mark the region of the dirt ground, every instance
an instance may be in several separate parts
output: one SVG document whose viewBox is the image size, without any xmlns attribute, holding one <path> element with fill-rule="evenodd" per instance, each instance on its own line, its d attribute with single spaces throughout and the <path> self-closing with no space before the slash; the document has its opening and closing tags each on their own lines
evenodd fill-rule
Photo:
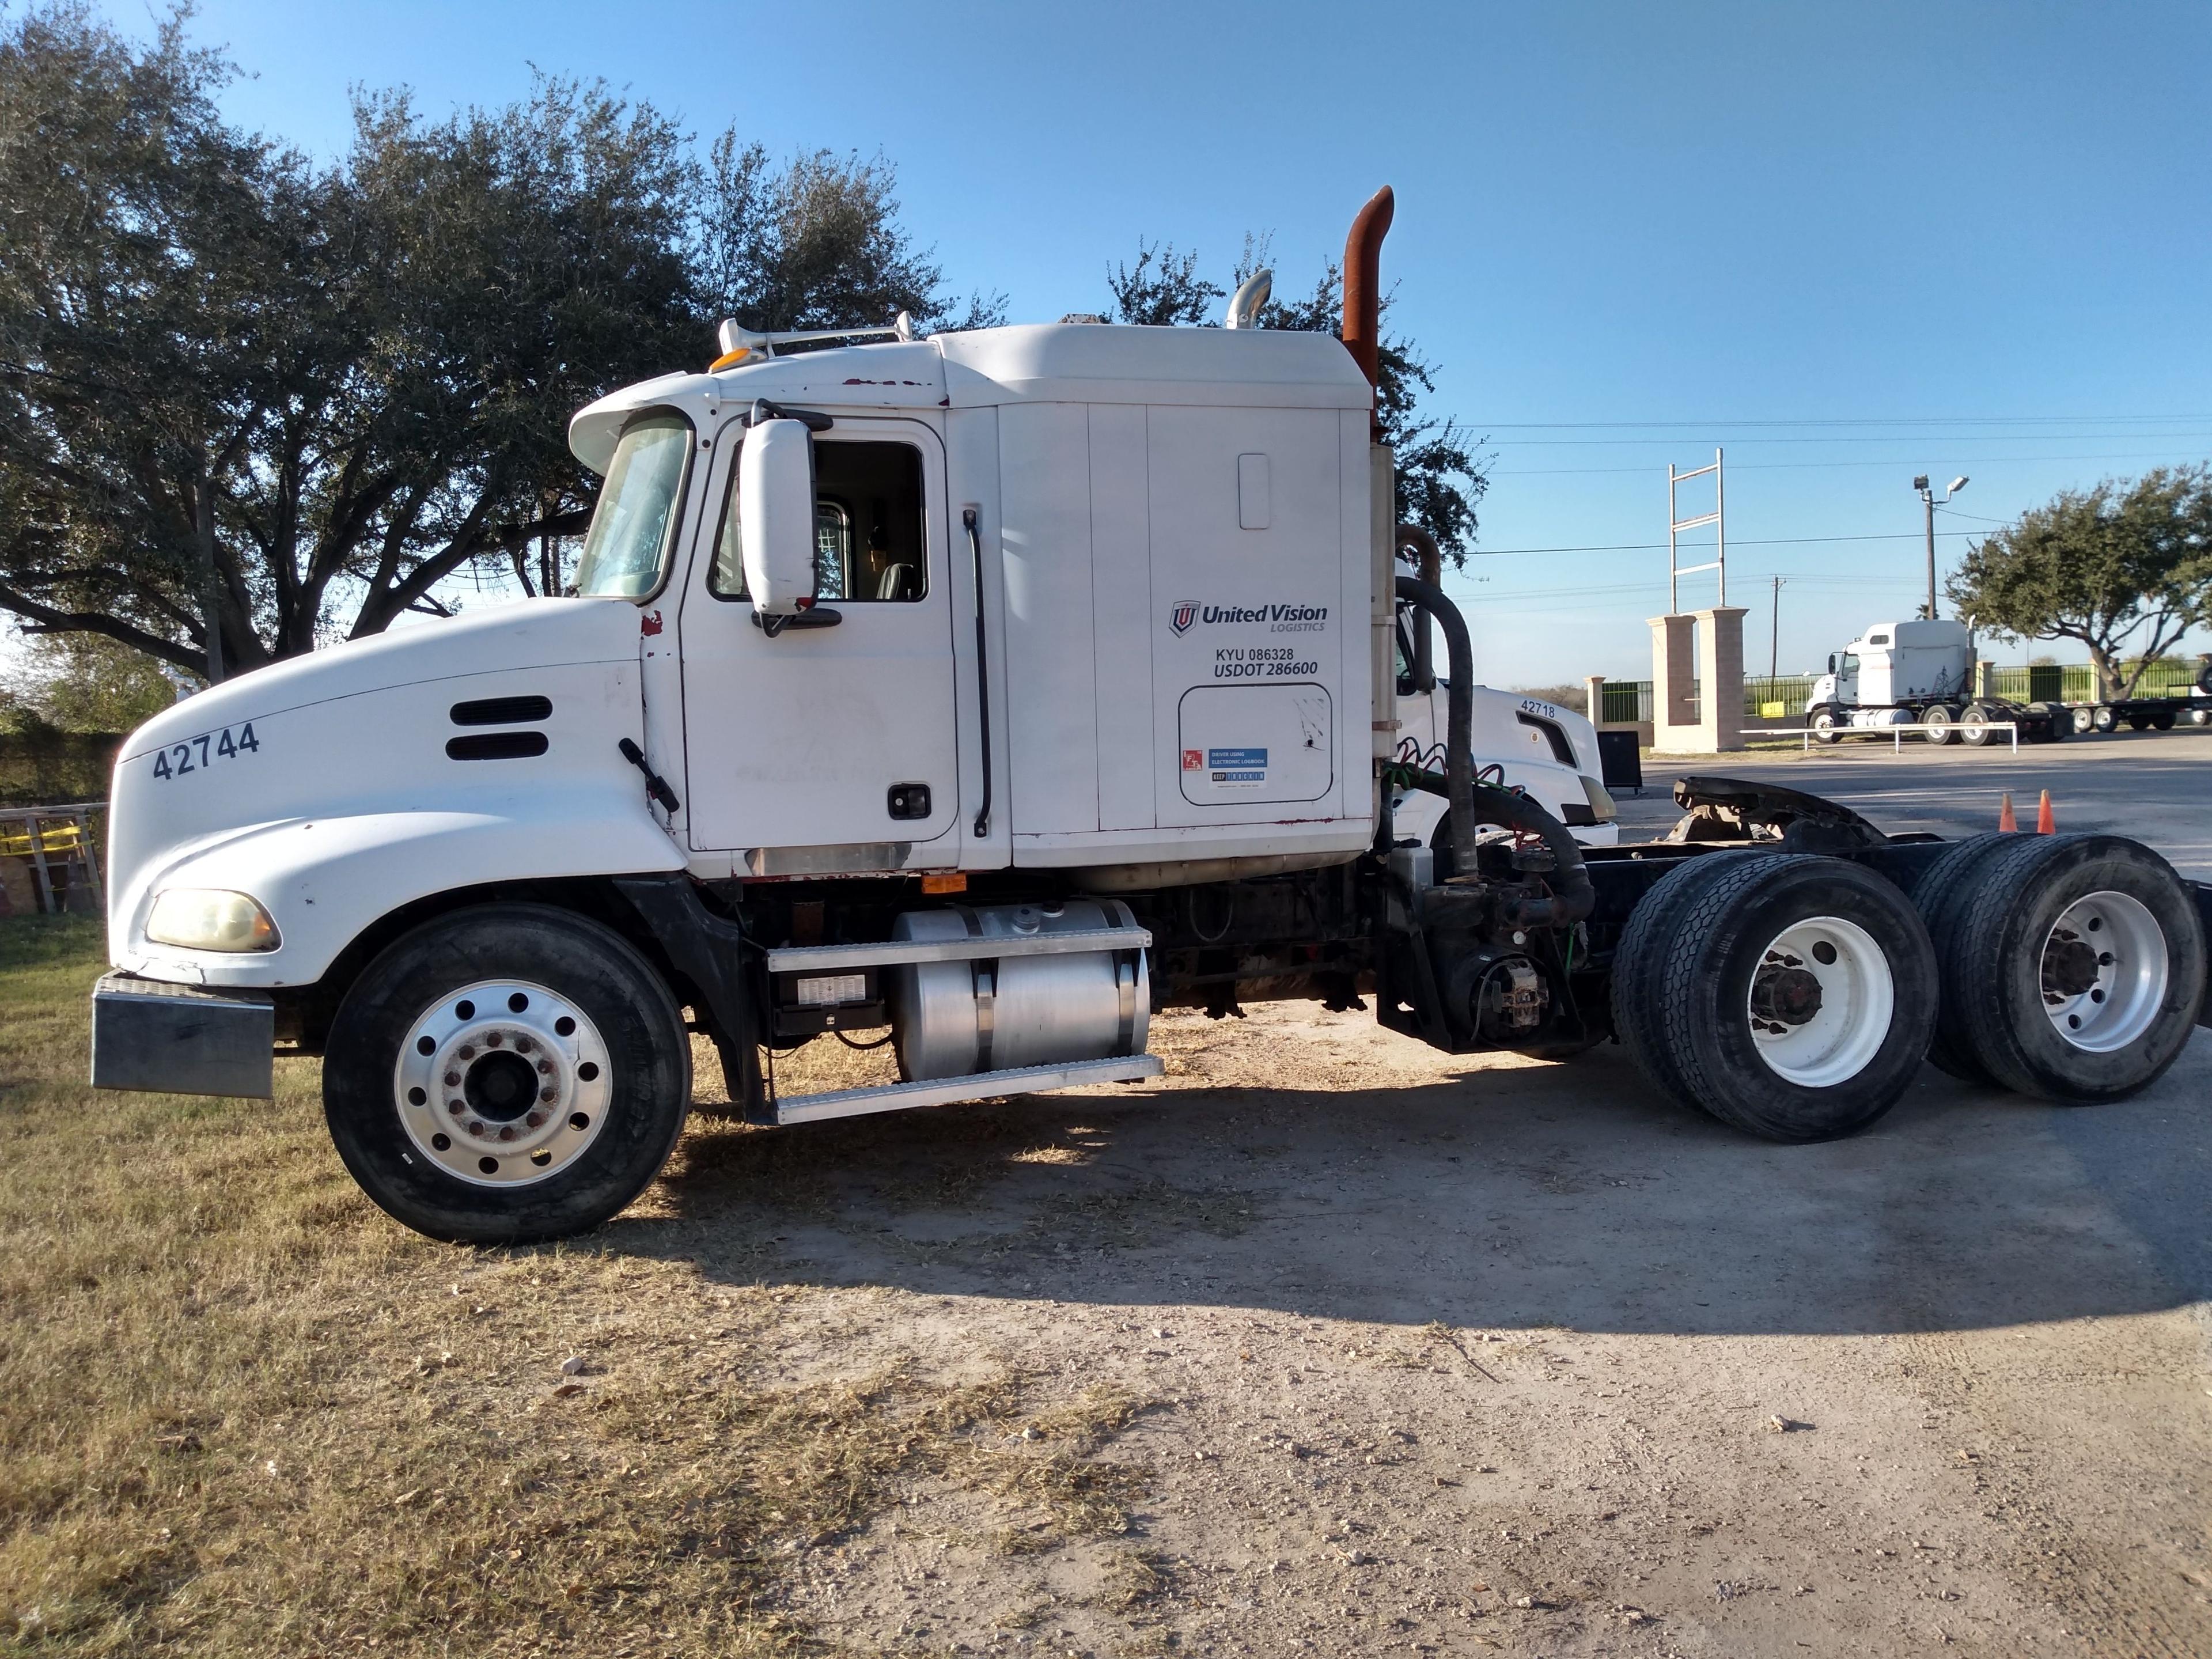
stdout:
<svg viewBox="0 0 2212 1659">
<path fill-rule="evenodd" d="M 549 1250 L 467 1250 L 429 1243 L 390 1224 L 344 1176 L 321 1128 L 313 1061 L 283 1061 L 275 1103 L 91 1096 L 81 1084 L 95 928 L 13 922 L 0 970 L 0 1653 L 112 1655 L 1082 1656 L 1296 1654 L 2197 1656 L 2212 1652 L 2209 1036 L 2155 1090 L 2122 1105 L 2072 1112 L 1971 1091 L 1932 1071 L 1870 1133 L 1826 1146 L 1773 1147 L 1658 1104 L 1613 1048 L 1567 1065 L 1441 1056 L 1352 1016 L 1255 1005 L 1248 1021 L 1156 1021 L 1170 1075 L 1154 1085 L 765 1132 L 697 1119 L 662 1182 L 608 1228 Z M 780 1068 L 787 1090 L 849 1081 L 883 1062 L 817 1041 Z"/>
<path fill-rule="evenodd" d="M 1615 1052 L 1568 1066 L 1439 1056 L 1366 1023 L 1277 1005 L 1237 1023 L 1172 1016 L 1154 1027 L 1172 1072 L 1164 1085 L 998 1109 L 1048 1133 L 1001 1160 L 927 1117 L 820 1127 L 787 1154 L 816 1189 L 775 1227 L 771 1261 L 732 1259 L 732 1274 L 817 1287 L 823 1338 L 785 1356 L 789 1381 L 860 1366 L 889 1346 L 951 1376 L 1004 1355 L 1065 1390 L 1103 1386 L 1146 1403 L 1109 1455 L 1146 1466 L 1150 1495 L 1132 1510 L 1131 1534 L 1027 1556 L 980 1540 L 964 1495 L 918 1486 L 887 1521 L 810 1557 L 788 1589 L 793 1614 L 859 1651 L 1889 1655 L 1932 1651 L 2182 1656 L 2212 1653 L 2212 1347 L 2193 1267 L 2139 1212 L 2169 1198 L 2105 1179 L 2106 1166 L 2179 1159 L 2205 1169 L 2211 1037 L 2148 1097 L 2087 1115 L 1974 1093 L 1933 1071 L 1873 1133 L 1829 1146 L 1766 1146 L 1656 1104 Z M 711 1279 L 726 1216 L 686 1243 Z M 881 1207 L 884 1177 L 904 1171 L 908 1201 Z M 2201 1183 L 2181 1227 L 2203 1241 Z"/>
</svg>

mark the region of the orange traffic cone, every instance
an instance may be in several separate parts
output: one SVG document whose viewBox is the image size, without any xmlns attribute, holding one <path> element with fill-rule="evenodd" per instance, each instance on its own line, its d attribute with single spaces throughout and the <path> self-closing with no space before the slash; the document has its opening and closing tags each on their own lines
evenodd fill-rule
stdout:
<svg viewBox="0 0 2212 1659">
<path fill-rule="evenodd" d="M 2040 835 L 2051 835 L 2055 833 L 2055 823 L 2050 792 L 2047 788 L 2042 791 L 2038 815 L 2037 833 Z"/>
<path fill-rule="evenodd" d="M 2017 832 L 2018 825 L 2012 799 L 2008 791 L 2002 794 L 1997 828 L 2000 833 Z"/>
</svg>

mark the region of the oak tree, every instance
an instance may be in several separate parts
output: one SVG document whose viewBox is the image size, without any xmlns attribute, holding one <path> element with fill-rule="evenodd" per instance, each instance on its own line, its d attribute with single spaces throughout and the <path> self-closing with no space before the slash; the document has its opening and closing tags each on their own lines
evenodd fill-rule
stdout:
<svg viewBox="0 0 2212 1659">
<path fill-rule="evenodd" d="M 2212 468 L 2202 465 L 2157 468 L 2129 484 L 2107 480 L 2087 490 L 2066 490 L 1972 547 L 1946 585 L 1956 613 L 1977 628 L 2011 639 L 2074 640 L 2087 647 L 2104 700 L 2130 696 L 2148 666 L 2176 644 L 2191 627 L 2212 621 Z"/>
</svg>

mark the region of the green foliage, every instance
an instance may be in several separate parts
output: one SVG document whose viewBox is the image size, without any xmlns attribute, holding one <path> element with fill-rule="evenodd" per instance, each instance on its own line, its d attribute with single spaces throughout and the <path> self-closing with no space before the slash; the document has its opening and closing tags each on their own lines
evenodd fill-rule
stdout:
<svg viewBox="0 0 2212 1659">
<path fill-rule="evenodd" d="M 526 592 L 561 585 L 556 543 L 586 526 L 598 481 L 566 451 L 565 416 L 613 387 L 703 360 L 721 316 L 764 326 L 877 324 L 904 308 L 927 327 L 953 319 L 936 266 L 900 227 L 890 166 L 806 152 L 780 166 L 725 133 L 703 164 L 669 118 L 597 85 L 543 78 L 523 102 L 429 121 L 400 92 L 358 95 L 352 149 L 327 167 L 225 124 L 214 103 L 231 70 L 185 41 L 180 10 L 139 49 L 70 0 L 0 19 L 0 604 L 36 632 L 99 634 L 185 669 L 204 665 L 210 589 L 218 596 L 223 659 L 234 671 L 384 629 L 407 610 L 441 610 L 433 590 L 469 567 L 510 568 Z M 975 297 L 963 321 L 997 321 L 997 301 Z"/>
<path fill-rule="evenodd" d="M 1138 261 L 1133 268 L 1118 264 L 1109 270 L 1107 281 L 1115 300 L 1108 320 L 1126 325 L 1164 326 L 1208 325 L 1212 302 L 1224 297 L 1228 290 L 1197 276 L 1198 255 L 1194 251 L 1178 257 L 1172 244 L 1147 246 L 1139 239 Z"/>
<path fill-rule="evenodd" d="M 1955 611 L 1978 629 L 2010 639 L 2072 639 L 2087 646 L 2106 699 L 2130 696 L 2143 673 L 2193 625 L 2212 620 L 2212 468 L 2202 465 L 2155 469 L 2128 485 L 2107 480 L 2088 490 L 2067 490 L 1972 548 L 1947 585 Z M 2123 647 L 2132 645 L 2133 665 L 2122 663 Z"/>
<path fill-rule="evenodd" d="M 1397 520 L 1426 527 L 1449 562 L 1461 566 L 1471 550 L 1478 529 L 1477 506 L 1488 488 L 1480 440 L 1473 437 L 1449 417 L 1440 420 L 1419 413 L 1419 398 L 1434 391 L 1434 365 L 1422 358 L 1413 343 L 1385 330 L 1378 349 L 1378 413 L 1386 441 L 1395 452 Z M 1212 305 L 1272 262 L 1269 239 L 1248 235 L 1227 289 L 1200 277 L 1197 253 L 1176 254 L 1172 244 L 1139 244 L 1137 263 L 1109 267 L 1107 281 L 1113 297 L 1109 320 L 1164 325 L 1215 325 Z M 1330 258 L 1309 293 L 1291 300 L 1271 297 L 1257 315 L 1258 326 L 1341 334 L 1341 270 Z M 1386 293 L 1381 307 L 1386 321 L 1392 298 Z"/>
<path fill-rule="evenodd" d="M 125 733 L 174 703 L 183 676 L 118 641 L 90 633 L 70 633 L 26 639 L 0 692 L 0 711 L 20 729 L 40 725 L 70 732 Z"/>
<path fill-rule="evenodd" d="M 899 222 L 895 168 L 879 156 L 866 161 L 823 150 L 799 153 L 779 167 L 759 143 L 742 145 L 726 131 L 711 147 L 697 228 L 697 271 L 701 302 L 707 314 L 757 331 L 799 331 L 884 322 L 907 311 L 920 331 L 993 326 L 1004 321 L 1003 297 L 971 295 L 961 312 L 939 291 L 943 274 L 927 250 L 918 249 Z"/>
</svg>

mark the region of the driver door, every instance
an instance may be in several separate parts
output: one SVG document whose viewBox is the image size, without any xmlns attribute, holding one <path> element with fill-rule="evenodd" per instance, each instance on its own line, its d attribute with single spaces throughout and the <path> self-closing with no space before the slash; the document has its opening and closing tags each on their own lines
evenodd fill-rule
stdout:
<svg viewBox="0 0 2212 1659">
<path fill-rule="evenodd" d="M 815 434 L 817 612 L 836 617 L 834 626 L 787 625 L 772 637 L 758 624 L 744 586 L 737 501 L 740 426 L 724 428 L 707 525 L 710 541 L 695 566 L 679 616 L 689 841 L 696 851 L 749 850 L 754 874 L 796 874 L 954 865 L 957 860 L 957 738 L 944 450 L 936 433 L 918 421 L 838 416 L 833 428 Z"/>
</svg>

